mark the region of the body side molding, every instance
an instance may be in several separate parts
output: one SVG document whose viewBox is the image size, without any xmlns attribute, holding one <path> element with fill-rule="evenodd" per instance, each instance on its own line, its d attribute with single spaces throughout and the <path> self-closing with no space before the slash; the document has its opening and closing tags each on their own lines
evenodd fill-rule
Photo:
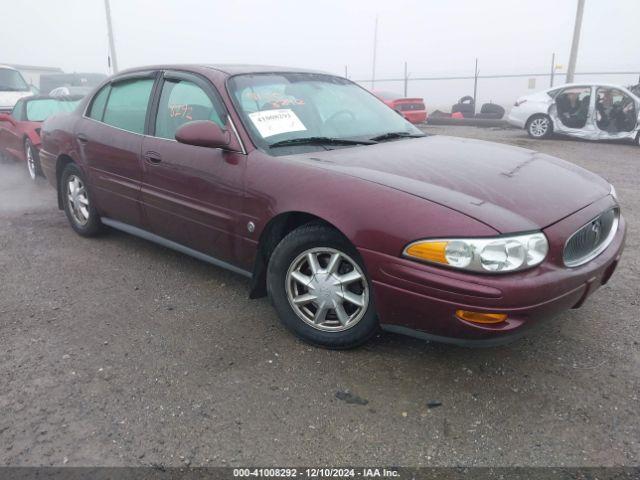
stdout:
<svg viewBox="0 0 640 480">
<path fill-rule="evenodd" d="M 252 273 L 235 266 L 231 264 L 167 239 L 147 231 L 131 225 L 107 218 L 101 218 L 102 223 L 113 228 L 144 239 L 195 258 L 208 263 L 228 270 L 246 277 L 251 278 Z"/>
</svg>

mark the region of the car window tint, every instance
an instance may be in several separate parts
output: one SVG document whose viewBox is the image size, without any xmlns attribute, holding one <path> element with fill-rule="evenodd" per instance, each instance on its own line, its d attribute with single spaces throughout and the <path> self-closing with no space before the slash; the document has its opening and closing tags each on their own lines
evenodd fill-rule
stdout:
<svg viewBox="0 0 640 480">
<path fill-rule="evenodd" d="M 57 113 L 69 112 L 73 111 L 78 104 L 80 100 L 72 100 L 48 98 L 41 99 L 33 99 L 27 102 L 26 107 L 26 119 L 29 121 L 41 122 L 47 119 L 48 117 Z"/>
<path fill-rule="evenodd" d="M 14 119 L 18 121 L 22 121 L 24 120 L 23 115 L 23 109 L 24 101 L 22 100 L 18 100 L 18 101 L 14 106 L 13 111 L 12 109 L 11 115 Z"/>
<path fill-rule="evenodd" d="M 101 89 L 98 94 L 94 96 L 90 109 L 88 116 L 98 121 L 102 121 L 103 116 L 105 107 L 109 92 L 110 86 L 111 85 L 107 85 Z"/>
<path fill-rule="evenodd" d="M 168 79 L 164 81 L 159 103 L 155 126 L 155 136 L 162 138 L 173 139 L 178 128 L 189 121 L 200 120 L 208 120 L 212 121 L 221 127 L 224 127 L 224 111 L 217 101 L 214 103 L 204 90 L 191 81 Z"/>
<path fill-rule="evenodd" d="M 118 128 L 132 132 L 142 134 L 144 131 L 145 119 L 150 96 L 154 81 L 155 80 L 146 78 L 122 82 L 112 85 L 110 93 L 104 114 L 103 122 Z"/>
</svg>

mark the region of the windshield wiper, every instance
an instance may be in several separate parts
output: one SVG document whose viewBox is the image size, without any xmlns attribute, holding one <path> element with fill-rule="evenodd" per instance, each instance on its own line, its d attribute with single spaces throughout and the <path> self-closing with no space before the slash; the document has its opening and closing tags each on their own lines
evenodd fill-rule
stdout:
<svg viewBox="0 0 640 480">
<path fill-rule="evenodd" d="M 427 135 L 421 134 L 414 134 L 407 132 L 402 131 L 400 132 L 390 132 L 376 136 L 369 140 L 377 142 L 383 141 L 401 138 L 419 138 Z"/>
<path fill-rule="evenodd" d="M 340 138 L 324 137 L 316 136 L 314 137 L 307 137 L 290 139 L 279 141 L 269 145 L 270 148 L 277 147 L 282 147 L 300 145 L 320 145 L 324 144 L 337 145 L 371 145 L 377 143 L 372 140 L 344 139 Z"/>
</svg>

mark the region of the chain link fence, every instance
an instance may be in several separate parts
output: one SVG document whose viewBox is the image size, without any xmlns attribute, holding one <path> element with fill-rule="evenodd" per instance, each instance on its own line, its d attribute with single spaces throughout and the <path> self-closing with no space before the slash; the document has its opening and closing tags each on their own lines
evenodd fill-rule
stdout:
<svg viewBox="0 0 640 480">
<path fill-rule="evenodd" d="M 552 84 L 556 86 L 566 83 L 566 73 L 556 72 L 552 73 L 532 73 L 448 76 L 414 76 L 410 74 L 393 78 L 359 79 L 353 80 L 370 90 L 389 91 L 409 97 L 423 97 L 430 113 L 435 110 L 448 111 L 463 96 L 474 96 L 474 84 L 477 88 L 476 103 L 478 108 L 484 103 L 496 103 L 504 107 L 507 112 L 518 97 L 549 88 Z M 635 71 L 608 71 L 576 72 L 574 83 L 601 83 L 628 86 L 640 83 L 640 70 Z"/>
</svg>

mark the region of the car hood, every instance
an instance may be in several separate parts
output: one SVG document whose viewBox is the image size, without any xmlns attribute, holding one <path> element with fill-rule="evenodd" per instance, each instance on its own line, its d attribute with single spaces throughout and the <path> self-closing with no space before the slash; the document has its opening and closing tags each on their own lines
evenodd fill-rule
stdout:
<svg viewBox="0 0 640 480">
<path fill-rule="evenodd" d="M 17 91 L 19 92 L 11 91 L 0 91 L 0 108 L 6 108 L 4 109 L 12 108 L 19 99 L 26 96 L 32 95 L 32 92 L 28 91 Z"/>
<path fill-rule="evenodd" d="M 586 170 L 551 156 L 523 148 L 483 141 L 442 136 L 430 136 L 423 138 L 394 141 L 368 146 L 335 149 L 295 156 L 306 162 L 312 162 L 317 166 L 373 182 L 447 206 L 487 224 L 502 233 L 520 232 L 543 229 L 609 194 L 610 186 L 604 179 Z"/>
</svg>

